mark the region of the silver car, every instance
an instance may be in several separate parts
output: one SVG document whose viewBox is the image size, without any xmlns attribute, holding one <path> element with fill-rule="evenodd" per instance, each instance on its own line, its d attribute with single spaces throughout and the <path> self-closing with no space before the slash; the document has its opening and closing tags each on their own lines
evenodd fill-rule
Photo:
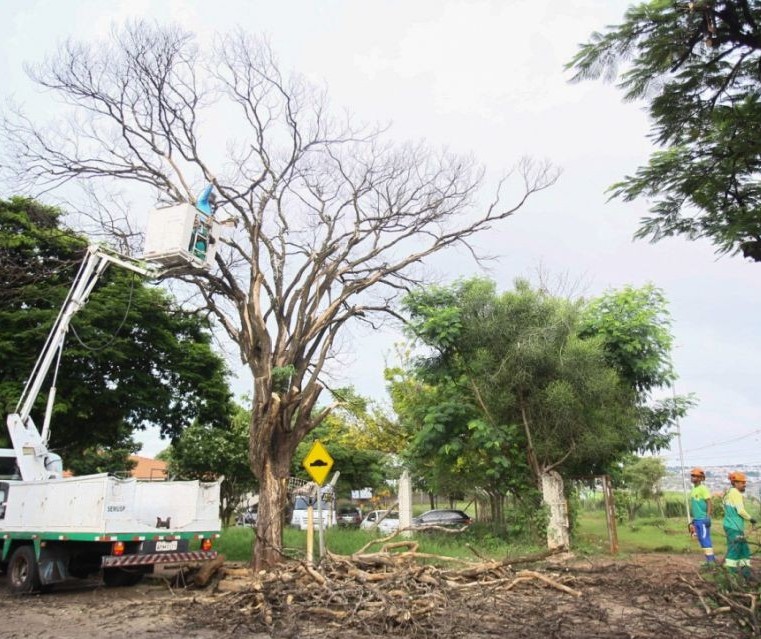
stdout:
<svg viewBox="0 0 761 639">
<path fill-rule="evenodd" d="M 385 534 L 393 533 L 399 529 L 399 517 L 398 513 L 385 510 L 375 510 L 368 513 L 360 524 L 360 529 L 371 530 L 377 530 Z"/>
</svg>

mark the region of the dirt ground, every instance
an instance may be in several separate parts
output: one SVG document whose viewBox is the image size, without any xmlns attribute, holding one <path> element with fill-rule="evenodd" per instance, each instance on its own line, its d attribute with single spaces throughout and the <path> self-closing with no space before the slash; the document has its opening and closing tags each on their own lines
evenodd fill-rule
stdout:
<svg viewBox="0 0 761 639">
<path fill-rule="evenodd" d="M 324 606 L 301 604 L 298 596 L 269 593 L 271 623 L 266 626 L 261 614 L 254 614 L 256 595 L 261 601 L 262 589 L 233 593 L 170 587 L 168 581 L 151 580 L 134 587 L 106 589 L 95 582 L 57 589 L 47 594 L 23 597 L 10 596 L 0 576 L 0 636 L 4 639 L 146 639 L 246 637 L 250 639 L 289 638 L 314 638 L 439 637 L 481 639 L 499 637 L 535 639 L 623 639 L 656 638 L 725 639 L 753 636 L 751 629 L 741 627 L 733 614 L 707 614 L 698 594 L 701 582 L 698 557 L 656 554 L 620 559 L 573 560 L 534 568 L 579 593 L 580 597 L 548 586 L 541 581 L 527 580 L 508 589 L 496 582 L 448 591 L 443 599 L 436 588 L 437 607 L 421 617 L 410 619 L 400 613 L 398 600 L 386 613 L 383 627 L 362 620 L 362 600 L 337 600 L 329 585 L 320 585 Z M 336 610 L 344 607 L 346 616 L 338 621 Z"/>
</svg>

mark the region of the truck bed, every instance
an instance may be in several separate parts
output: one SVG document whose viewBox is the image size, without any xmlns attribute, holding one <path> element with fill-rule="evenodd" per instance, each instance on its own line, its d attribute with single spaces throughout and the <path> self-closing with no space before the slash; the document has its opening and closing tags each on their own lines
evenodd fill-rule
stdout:
<svg viewBox="0 0 761 639">
<path fill-rule="evenodd" d="M 32 532 L 55 531 L 65 534 L 87 533 L 100 534 L 127 532 L 138 534 L 162 534 L 219 531 L 220 527 L 219 514 L 219 482 L 206 483 L 195 481 L 141 481 L 133 478 L 121 479 L 105 474 L 41 481 L 14 481 L 2 482 L 8 487 L 4 515 L 0 521 L 0 531 Z"/>
</svg>

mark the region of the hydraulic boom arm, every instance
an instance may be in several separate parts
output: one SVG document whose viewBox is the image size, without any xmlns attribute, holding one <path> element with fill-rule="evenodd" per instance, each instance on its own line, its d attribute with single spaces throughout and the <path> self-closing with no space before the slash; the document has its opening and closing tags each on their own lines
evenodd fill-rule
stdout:
<svg viewBox="0 0 761 639">
<path fill-rule="evenodd" d="M 90 245 L 85 257 L 21 396 L 14 412 L 8 416 L 7 424 L 22 479 L 28 481 L 61 477 L 62 465 L 59 456 L 47 449 L 50 419 L 55 398 L 55 379 L 50 389 L 42 432 L 38 431 L 31 417 L 31 411 L 54 361 L 59 358 L 72 317 L 83 307 L 99 279 L 109 264 L 113 263 L 144 276 L 157 277 L 161 272 L 144 261 L 122 255 L 105 247 Z"/>
</svg>

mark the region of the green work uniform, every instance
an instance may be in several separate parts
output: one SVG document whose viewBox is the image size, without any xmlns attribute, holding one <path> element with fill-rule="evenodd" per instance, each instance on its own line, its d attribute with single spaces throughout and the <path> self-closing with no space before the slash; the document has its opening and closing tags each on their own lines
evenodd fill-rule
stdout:
<svg viewBox="0 0 761 639">
<path fill-rule="evenodd" d="M 733 486 L 726 494 L 724 498 L 724 517 L 723 524 L 727 539 L 727 553 L 725 563 L 726 567 L 734 571 L 738 568 L 745 571 L 750 569 L 750 548 L 744 535 L 745 521 L 749 521 L 751 517 L 745 509 L 742 493 Z"/>
</svg>

